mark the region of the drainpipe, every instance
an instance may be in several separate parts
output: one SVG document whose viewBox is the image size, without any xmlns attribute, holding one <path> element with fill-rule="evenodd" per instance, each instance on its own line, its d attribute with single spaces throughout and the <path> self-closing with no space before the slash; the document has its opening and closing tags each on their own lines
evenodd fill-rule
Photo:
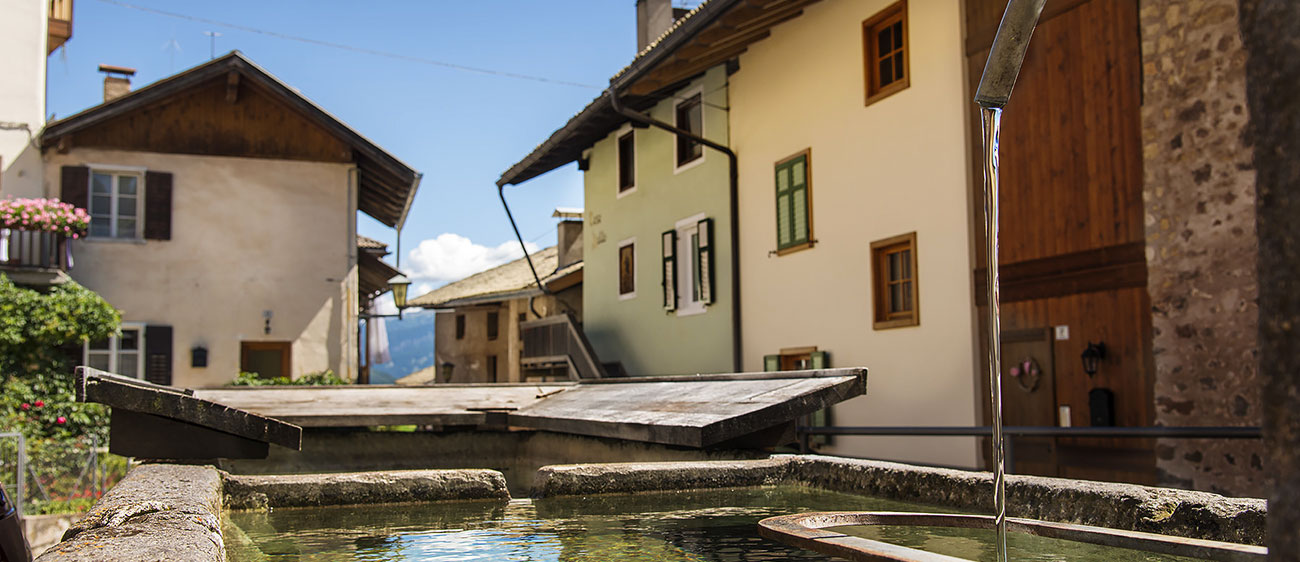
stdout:
<svg viewBox="0 0 1300 562">
<path fill-rule="evenodd" d="M 527 262 L 538 287 L 544 294 L 551 295 L 552 293 L 541 282 L 516 223 L 504 196 L 504 185 L 498 185 L 498 195 L 514 232 L 525 255 Z M 528 302 L 530 310 L 536 318 L 542 317 L 535 308 L 534 299 L 530 297 Z"/>
<path fill-rule="evenodd" d="M 620 102 L 614 88 L 606 89 L 606 94 L 614 111 L 632 120 L 661 129 L 674 134 L 684 136 L 703 145 L 723 153 L 729 158 L 729 199 L 731 258 L 731 286 L 733 298 L 732 317 L 733 343 L 733 368 L 735 372 L 743 372 L 743 362 L 741 328 L 740 283 L 740 250 L 738 219 L 738 158 L 730 148 L 693 133 L 624 107 Z"/>
</svg>

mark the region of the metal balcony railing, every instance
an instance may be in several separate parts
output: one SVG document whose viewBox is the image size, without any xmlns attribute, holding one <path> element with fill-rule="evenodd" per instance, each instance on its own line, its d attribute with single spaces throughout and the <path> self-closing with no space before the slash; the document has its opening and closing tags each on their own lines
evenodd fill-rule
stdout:
<svg viewBox="0 0 1300 562">
<path fill-rule="evenodd" d="M 0 267 L 67 271 L 72 266 L 67 237 L 63 235 L 45 231 L 30 231 L 10 229 L 0 229 Z"/>
</svg>

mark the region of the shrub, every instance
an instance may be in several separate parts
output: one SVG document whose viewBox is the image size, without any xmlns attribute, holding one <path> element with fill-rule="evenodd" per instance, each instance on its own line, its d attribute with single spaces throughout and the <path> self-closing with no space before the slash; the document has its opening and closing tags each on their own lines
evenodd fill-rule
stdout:
<svg viewBox="0 0 1300 562">
<path fill-rule="evenodd" d="M 229 386 L 307 386 L 340 385 L 350 384 L 350 382 L 335 375 L 333 371 L 327 370 L 308 373 L 296 379 L 285 377 L 264 378 L 255 372 L 240 372 L 236 379 L 229 384 Z"/>
</svg>

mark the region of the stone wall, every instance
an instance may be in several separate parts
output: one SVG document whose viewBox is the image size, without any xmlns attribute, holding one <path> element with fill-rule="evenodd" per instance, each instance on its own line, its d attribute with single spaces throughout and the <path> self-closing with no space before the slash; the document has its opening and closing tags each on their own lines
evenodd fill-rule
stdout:
<svg viewBox="0 0 1300 562">
<path fill-rule="evenodd" d="M 1143 73 L 1142 131 L 1148 289 L 1151 297 L 1155 380 L 1155 422 L 1167 426 L 1260 426 L 1261 415 L 1258 373 L 1257 240 L 1255 225 L 1255 176 L 1252 147 L 1243 135 L 1247 122 L 1245 62 L 1235 0 L 1140 0 Z M 1159 440 L 1156 463 L 1161 485 L 1209 490 L 1224 494 L 1264 497 L 1267 491 L 1262 447 L 1257 440 Z"/>
</svg>

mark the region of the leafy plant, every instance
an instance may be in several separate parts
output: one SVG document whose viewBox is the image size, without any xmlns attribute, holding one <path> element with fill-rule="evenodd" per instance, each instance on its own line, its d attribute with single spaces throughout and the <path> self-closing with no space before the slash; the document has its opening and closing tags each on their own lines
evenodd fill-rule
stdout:
<svg viewBox="0 0 1300 562">
<path fill-rule="evenodd" d="M 350 382 L 337 376 L 333 371 L 327 370 L 308 373 L 296 379 L 291 379 L 287 377 L 261 377 L 257 372 L 240 372 L 236 379 L 229 384 L 229 386 L 308 386 L 341 385 L 351 384 Z"/>
</svg>

